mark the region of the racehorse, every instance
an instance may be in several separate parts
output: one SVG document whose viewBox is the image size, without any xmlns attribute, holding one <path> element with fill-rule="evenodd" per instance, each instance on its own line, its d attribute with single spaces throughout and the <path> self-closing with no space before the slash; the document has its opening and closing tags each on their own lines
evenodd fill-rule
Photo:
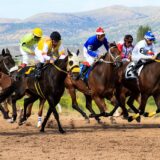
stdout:
<svg viewBox="0 0 160 160">
<path fill-rule="evenodd" d="M 2 49 L 2 53 L 0 55 L 0 73 L 1 71 L 0 76 L 0 86 L 2 90 L 0 91 L 2 91 L 10 85 L 11 85 L 11 78 L 9 77 L 11 73 L 12 72 L 13 72 L 18 69 L 18 68 L 15 63 L 15 62 L 12 57 L 12 56 L 9 51 L 7 47 L 5 51 L 5 49 Z M 11 104 L 11 99 L 9 98 L 3 103 L 4 109 L 1 104 L 0 107 L 0 109 L 2 112 L 5 119 L 10 119 L 9 115 L 8 114 L 9 111 L 7 106 Z M 15 112 L 16 114 L 16 110 L 17 109 L 13 108 L 12 107 L 13 113 L 12 113 L 14 117 Z"/>
<path fill-rule="evenodd" d="M 140 93 L 141 95 L 140 101 L 141 101 L 139 108 L 139 112 L 137 112 L 136 118 L 140 116 L 141 115 L 147 116 L 151 116 L 155 115 L 155 114 L 160 112 L 160 65 L 159 61 L 160 57 L 160 54 L 157 54 L 157 59 L 155 60 L 150 60 L 144 64 L 144 66 L 141 72 L 141 73 L 138 77 L 139 86 L 138 89 L 135 86 L 135 81 L 129 81 L 124 78 L 123 83 L 132 93 L 133 94 L 135 95 Z M 150 96 L 154 96 L 153 97 L 157 106 L 157 108 L 156 112 L 149 114 L 150 113 L 145 113 L 145 108 L 147 101 Z"/>
<path fill-rule="evenodd" d="M 114 108 L 110 114 L 106 113 L 106 105 L 104 101 L 104 97 L 105 98 L 109 99 L 114 106 L 118 106 L 118 102 L 116 100 L 115 93 L 116 89 L 115 85 L 115 81 L 117 73 L 117 69 L 121 63 L 119 59 L 120 52 L 119 51 L 115 43 L 111 43 L 110 45 L 109 52 L 105 54 L 105 56 L 104 57 L 99 59 L 93 66 L 93 68 L 90 73 L 88 80 L 88 86 L 80 79 L 77 80 L 75 75 L 72 74 L 67 80 L 70 81 L 66 84 L 69 84 L 71 88 L 71 96 L 73 100 L 72 101 L 74 107 L 78 107 L 77 101 L 76 100 L 76 96 L 75 89 L 77 89 L 81 91 L 86 97 L 86 106 L 89 110 L 91 113 L 90 117 L 95 117 L 99 122 L 99 117 L 102 116 L 108 116 L 113 114 L 116 109 L 116 107 Z M 99 114 L 95 114 L 94 110 L 93 112 L 91 101 L 92 103 L 92 99 L 94 100 L 99 108 L 101 113 Z M 124 108 L 123 110 L 127 112 Z"/>
<path fill-rule="evenodd" d="M 43 132 L 48 119 L 53 111 L 54 115 L 58 125 L 60 133 L 64 133 L 64 131 L 60 123 L 58 114 L 55 107 L 60 100 L 61 97 L 64 91 L 64 81 L 67 75 L 67 71 L 65 70 L 74 70 L 72 65 L 71 69 L 69 65 L 67 67 L 67 64 L 71 64 L 69 62 L 69 58 L 73 56 L 69 51 L 68 53 L 68 57 L 62 60 L 60 59 L 56 60 L 54 64 L 49 64 L 42 70 L 42 74 L 41 78 L 37 80 L 37 79 L 29 77 L 27 78 L 22 77 L 21 79 L 14 81 L 12 85 L 9 87 L 7 91 L 0 95 L 0 102 L 4 100 L 7 96 L 12 94 L 14 91 L 16 95 L 12 95 L 12 102 L 14 102 L 15 107 L 16 105 L 16 101 L 22 97 L 24 96 L 25 92 L 29 93 L 31 96 L 27 98 L 25 98 L 24 103 L 24 113 L 23 117 L 20 121 L 22 124 L 26 119 L 26 112 L 27 106 L 35 101 L 39 98 L 42 98 L 47 100 L 49 105 L 49 108 L 46 116 L 42 124 L 41 131 Z M 79 66 L 75 66 L 74 68 L 78 67 Z"/>
<path fill-rule="evenodd" d="M 2 54 L 0 54 L 0 81 L 1 93 L 5 89 L 11 85 L 12 78 L 16 78 L 14 77 L 12 77 L 13 72 L 17 72 L 18 68 L 16 65 L 14 60 L 8 48 L 2 50 Z M 9 119 L 9 122 L 13 122 L 16 118 L 17 114 L 16 112 L 16 108 L 14 106 L 13 109 L 13 119 L 10 119 L 9 115 L 8 114 L 9 112 L 8 105 L 13 106 L 11 97 L 10 97 L 5 101 L 4 100 L 3 105 L 4 106 L 0 105 L 0 109 L 2 112 L 5 119 Z M 40 110 L 39 109 L 38 115 L 42 115 L 41 110 L 41 109 L 44 105 L 45 101 L 44 100 L 40 100 L 40 102 L 39 106 Z M 29 117 L 31 113 L 30 112 L 30 108 L 31 108 L 33 104 L 32 103 L 29 107 L 28 105 L 27 117 Z"/>
<path fill-rule="evenodd" d="M 91 96 L 99 108 L 101 113 L 97 116 L 109 116 L 113 114 L 115 110 L 116 107 L 120 105 L 119 104 L 116 98 L 116 86 L 117 70 L 121 65 L 122 63 L 120 57 L 120 52 L 118 49 L 116 44 L 115 43 L 111 43 L 109 46 L 109 51 L 105 54 L 104 58 L 99 59 L 97 64 L 95 65 L 93 69 L 90 73 L 88 80 L 88 85 L 91 90 Z M 106 98 L 111 101 L 114 106 L 116 106 L 110 114 L 106 112 L 107 108 L 106 104 L 105 103 L 105 98 Z M 126 109 L 127 108 L 122 108 L 124 113 L 127 112 Z M 111 100 L 113 99 L 114 101 Z"/>
</svg>

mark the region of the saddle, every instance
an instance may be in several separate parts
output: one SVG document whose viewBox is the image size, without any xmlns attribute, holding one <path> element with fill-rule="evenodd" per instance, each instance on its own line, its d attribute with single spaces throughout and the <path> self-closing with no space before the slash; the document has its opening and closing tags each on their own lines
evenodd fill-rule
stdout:
<svg viewBox="0 0 160 160">
<path fill-rule="evenodd" d="M 125 72 L 125 79 L 137 79 L 141 72 L 144 67 L 145 66 L 149 64 L 155 62 L 152 60 L 145 61 L 145 62 L 140 60 L 136 65 L 134 62 L 130 62 L 127 66 Z"/>
<path fill-rule="evenodd" d="M 17 77 L 22 77 L 24 75 L 26 77 L 31 77 L 35 74 L 33 74 L 35 69 L 35 66 L 27 66 L 23 68 L 20 68 L 17 73 Z"/>
<path fill-rule="evenodd" d="M 17 77 L 16 75 L 17 78 L 21 78 L 22 76 L 36 78 L 35 76 L 36 74 L 36 66 L 27 66 L 23 68 L 20 68 L 17 73 Z M 50 64 L 44 64 L 44 66 L 40 69 L 43 70 Z"/>
</svg>

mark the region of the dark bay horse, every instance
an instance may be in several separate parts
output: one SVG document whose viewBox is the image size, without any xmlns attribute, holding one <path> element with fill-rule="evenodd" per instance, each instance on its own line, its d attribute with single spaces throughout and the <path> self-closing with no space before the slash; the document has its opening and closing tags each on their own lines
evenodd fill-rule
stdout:
<svg viewBox="0 0 160 160">
<path fill-rule="evenodd" d="M 6 92 L 0 95 L 0 102 L 4 100 L 7 96 L 15 92 L 15 95 L 12 95 L 12 101 L 13 101 L 15 105 L 17 100 L 24 96 L 25 92 L 27 92 L 31 95 L 30 97 L 25 99 L 24 102 L 24 114 L 22 120 L 21 118 L 21 123 L 26 120 L 26 112 L 27 106 L 35 101 L 39 98 L 42 97 L 48 101 L 49 107 L 47 114 L 42 124 L 41 131 L 44 131 L 44 128 L 47 122 L 47 121 L 51 114 L 53 111 L 53 113 L 58 124 L 59 130 L 61 133 L 65 133 L 60 123 L 58 114 L 55 107 L 60 100 L 61 97 L 64 91 L 64 81 L 67 75 L 67 71 L 66 73 L 67 68 L 71 69 L 66 65 L 71 63 L 69 63 L 69 57 L 74 55 L 68 55 L 65 59 L 56 61 L 55 64 L 48 64 L 48 66 L 42 72 L 42 77 L 38 80 L 34 78 L 23 78 L 19 80 L 14 81 L 12 85 L 8 89 Z"/>
<path fill-rule="evenodd" d="M 11 72 L 13 72 L 19 68 L 16 65 L 14 60 L 13 59 L 11 54 L 10 53 L 9 49 L 8 48 L 6 49 L 2 49 L 2 53 L 0 55 L 0 73 L 1 71 L 0 76 L 0 86 L 2 90 L 0 91 L 2 91 L 6 88 L 11 85 L 11 81 L 12 81 L 10 76 L 11 74 Z M 4 100 L 3 106 L 4 106 L 3 108 L 1 104 L 0 106 L 0 110 L 1 110 L 3 114 L 5 119 L 10 119 L 9 115 L 8 114 L 9 111 L 7 106 L 9 105 L 7 104 L 11 105 L 11 100 L 9 97 L 5 102 Z M 14 115 L 16 113 L 16 109 L 14 108 L 12 108 L 13 112 L 12 114 Z"/>
<path fill-rule="evenodd" d="M 11 81 L 16 77 L 13 77 L 14 72 L 17 72 L 18 68 L 18 66 L 16 66 L 16 64 L 8 48 L 4 49 L 2 49 L 2 53 L 0 55 L 0 82 L 1 92 L 3 92 L 3 90 L 11 85 Z M 0 109 L 2 112 L 5 119 L 9 119 L 9 122 L 13 122 L 16 118 L 17 116 L 16 109 L 12 104 L 12 100 L 10 96 L 6 101 L 3 102 L 3 105 L 0 105 Z M 11 120 L 8 114 L 9 112 L 8 105 L 11 106 L 13 106 L 12 111 L 13 109 L 12 117 L 13 115 L 13 120 L 12 118 Z M 38 115 L 41 115 L 41 109 L 44 105 L 45 100 L 40 100 L 40 105 L 39 103 L 40 112 L 39 110 Z M 30 110 L 33 104 L 32 103 L 29 107 L 28 105 L 29 111 L 28 109 L 27 116 L 29 117 L 31 113 Z"/>
<path fill-rule="evenodd" d="M 154 96 L 153 97 L 157 106 L 157 109 L 155 113 L 152 113 L 152 115 L 156 115 L 155 114 L 160 112 L 160 63 L 158 59 L 160 54 L 157 55 L 157 60 L 148 62 L 148 64 L 144 65 L 144 67 L 141 72 L 140 76 L 138 78 L 139 85 L 139 89 L 138 91 L 136 86 L 135 88 L 135 81 L 128 81 L 124 79 L 123 83 L 134 95 L 140 93 L 141 95 L 140 101 L 141 101 L 139 109 L 139 113 L 138 111 L 136 118 L 137 117 L 140 115 L 138 114 L 146 116 L 150 115 L 149 113 L 145 113 L 145 108 L 147 101 L 150 96 Z"/>
</svg>

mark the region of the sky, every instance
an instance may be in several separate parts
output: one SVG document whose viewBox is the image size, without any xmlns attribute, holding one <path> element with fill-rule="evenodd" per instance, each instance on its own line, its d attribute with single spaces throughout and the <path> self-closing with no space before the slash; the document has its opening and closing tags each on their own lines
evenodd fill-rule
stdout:
<svg viewBox="0 0 160 160">
<path fill-rule="evenodd" d="M 122 5 L 131 7 L 140 6 L 160 6 L 160 0 L 0 0 L 0 18 L 18 18 L 23 19 L 39 13 L 48 12 L 67 13 L 80 12 L 92 10 L 109 6 L 114 5 Z"/>
</svg>

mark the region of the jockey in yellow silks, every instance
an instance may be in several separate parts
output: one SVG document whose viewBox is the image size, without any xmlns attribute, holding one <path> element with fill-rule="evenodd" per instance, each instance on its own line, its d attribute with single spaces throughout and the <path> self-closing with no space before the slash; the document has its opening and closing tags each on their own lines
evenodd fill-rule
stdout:
<svg viewBox="0 0 160 160">
<path fill-rule="evenodd" d="M 46 61 L 52 61 L 56 58 L 58 57 L 60 59 L 64 59 L 66 57 L 65 52 L 65 50 L 62 44 L 61 37 L 60 33 L 56 31 L 55 31 L 51 33 L 50 37 L 45 37 L 41 38 L 41 39 L 38 44 L 35 50 L 35 56 L 37 57 L 35 57 L 38 61 L 39 62 L 36 67 L 36 77 L 39 77 L 41 72 L 41 69 L 43 65 Z"/>
</svg>

